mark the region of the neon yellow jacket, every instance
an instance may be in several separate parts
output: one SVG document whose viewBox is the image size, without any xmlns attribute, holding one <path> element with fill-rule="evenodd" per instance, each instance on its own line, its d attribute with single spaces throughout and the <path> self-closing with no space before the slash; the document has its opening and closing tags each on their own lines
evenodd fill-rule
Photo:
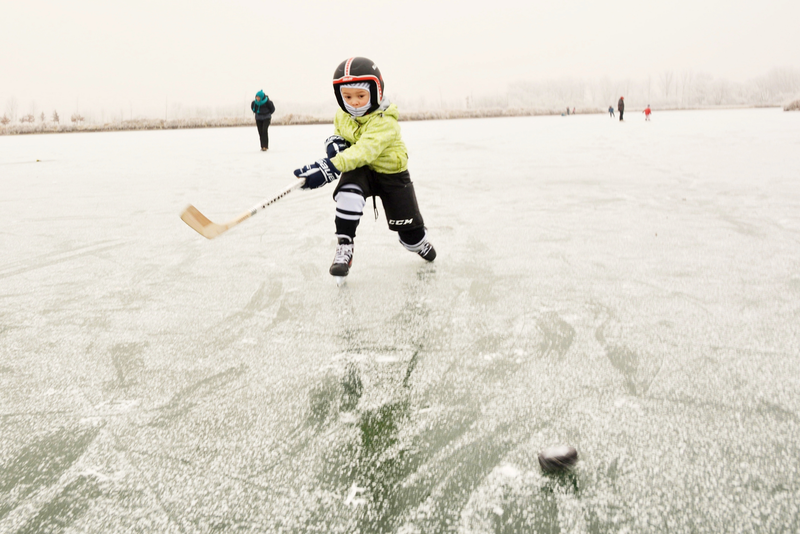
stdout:
<svg viewBox="0 0 800 534">
<path fill-rule="evenodd" d="M 378 173 L 393 174 L 407 170 L 407 162 L 408 158 L 406 146 L 402 140 L 398 121 L 399 113 L 396 104 L 391 104 L 384 109 L 379 108 L 375 111 L 362 117 L 353 117 L 341 109 L 337 111 L 334 121 L 335 133 L 350 142 L 352 146 L 343 151 L 331 160 L 335 167 L 342 173 L 366 166 Z"/>
</svg>

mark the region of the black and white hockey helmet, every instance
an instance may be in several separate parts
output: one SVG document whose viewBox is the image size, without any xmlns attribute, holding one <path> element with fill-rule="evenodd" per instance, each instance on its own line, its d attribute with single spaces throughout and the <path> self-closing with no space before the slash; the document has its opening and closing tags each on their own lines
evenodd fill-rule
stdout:
<svg viewBox="0 0 800 534">
<path fill-rule="evenodd" d="M 370 106 L 366 113 L 370 113 L 378 108 L 383 100 L 384 92 L 384 82 L 380 71 L 372 60 L 362 57 L 352 57 L 339 64 L 334 73 L 333 80 L 333 86 L 335 95 L 338 103 L 341 109 L 347 112 L 341 93 L 340 86 L 352 83 L 368 83 L 370 88 Z"/>
</svg>

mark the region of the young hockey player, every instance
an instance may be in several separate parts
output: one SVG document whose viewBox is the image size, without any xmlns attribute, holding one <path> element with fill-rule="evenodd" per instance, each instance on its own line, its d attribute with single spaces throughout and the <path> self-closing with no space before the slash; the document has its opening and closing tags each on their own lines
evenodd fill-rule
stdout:
<svg viewBox="0 0 800 534">
<path fill-rule="evenodd" d="M 644 111 L 643 112 L 645 115 L 645 120 L 648 121 L 650 120 L 650 116 L 652 112 L 650 107 L 649 104 L 648 105 Z"/>
<path fill-rule="evenodd" d="M 335 226 L 338 243 L 330 274 L 339 277 L 347 276 L 353 259 L 355 234 L 368 197 L 373 197 L 373 206 L 377 215 L 374 196 L 380 197 L 390 230 L 397 232 L 401 244 L 408 250 L 417 254 L 429 262 L 435 259 L 436 251 L 427 238 L 427 231 L 419 209 L 407 165 L 407 150 L 401 138 L 397 107 L 384 97 L 384 81 L 378 68 L 371 60 L 361 57 L 353 57 L 342 62 L 335 71 L 333 78 L 334 93 L 339 106 L 334 121 L 334 134 L 325 141 L 326 157 L 294 171 L 295 176 L 306 180 L 303 188 L 313 189 L 339 179 L 332 196 L 336 204 Z"/>
</svg>

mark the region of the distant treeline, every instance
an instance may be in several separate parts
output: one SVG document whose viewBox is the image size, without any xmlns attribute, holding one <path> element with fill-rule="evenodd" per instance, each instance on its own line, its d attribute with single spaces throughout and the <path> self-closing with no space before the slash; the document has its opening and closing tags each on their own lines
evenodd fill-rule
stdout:
<svg viewBox="0 0 800 534">
<path fill-rule="evenodd" d="M 208 119 L 198 118 L 174 120 L 145 119 L 127 120 L 101 124 L 97 123 L 71 122 L 73 123 L 33 122 L 13 123 L 0 127 L 0 135 L 11 135 L 45 133 L 92 132 L 110 131 L 155 130 L 233 127 L 254 126 L 253 118 L 220 118 Z M 466 110 L 442 110 L 402 113 L 400 117 L 400 121 L 443 120 L 477 118 L 536 116 L 565 114 L 565 111 L 522 108 L 486 108 Z M 289 114 L 273 119 L 272 126 L 289 125 L 332 124 L 332 117 L 325 118 L 306 115 L 297 115 Z M 589 114 L 606 113 L 606 110 L 590 109 L 576 109 L 575 114 Z M 785 111 L 800 110 L 800 99 L 784 106 Z M 715 107 L 755 107 L 753 106 L 711 106 Z M 778 107 L 776 106 L 756 106 L 760 107 Z M 686 109 L 684 108 L 665 108 L 669 109 Z M 699 107 L 695 109 L 708 109 Z"/>
<path fill-rule="evenodd" d="M 231 117 L 210 119 L 196 118 L 173 120 L 147 119 L 126 120 L 100 124 L 83 122 L 59 123 L 50 121 L 10 123 L 0 129 L 0 135 L 5 134 L 9 135 L 22 134 L 115 131 L 174 129 L 209 128 L 253 126 L 254 122 L 252 118 Z M 434 120 L 512 116 L 530 116 L 559 114 L 559 111 L 516 108 L 518 109 L 509 109 L 444 110 L 402 113 L 400 119 L 407 121 Z M 319 117 L 308 115 L 287 114 L 273 117 L 272 125 L 333 124 L 333 117 Z"/>
<path fill-rule="evenodd" d="M 639 80 L 614 81 L 609 78 L 591 81 L 568 79 L 540 81 L 521 81 L 510 84 L 505 92 L 467 97 L 460 100 L 442 98 L 435 100 L 407 98 L 397 94 L 393 100 L 400 106 L 401 120 L 427 120 L 511 116 L 552 115 L 574 109 L 578 114 L 604 112 L 611 106 L 615 107 L 620 96 L 624 96 L 628 110 L 642 109 L 648 105 L 657 110 L 733 107 L 781 106 L 788 111 L 800 109 L 800 69 L 773 69 L 763 76 L 739 84 L 692 71 L 668 71 Z M 82 114 L 74 111 L 68 119 L 60 117 L 57 110 L 47 113 L 38 110 L 32 101 L 28 113 L 21 113 L 18 101 L 11 96 L 0 119 L 0 134 L 11 134 L 195 128 L 249 126 L 253 124 L 249 103 L 218 107 L 187 107 L 173 102 L 167 118 L 161 119 L 135 116 L 132 107 L 110 117 L 102 110 L 99 118 L 89 110 Z M 273 117 L 273 125 L 312 124 L 327 124 L 332 122 L 335 103 L 321 104 L 284 103 Z"/>
<path fill-rule="evenodd" d="M 546 102 L 551 106 L 555 104 L 565 107 L 605 109 L 616 104 L 620 96 L 625 96 L 626 105 L 634 109 L 642 109 L 648 105 L 660 109 L 691 109 L 724 106 L 784 106 L 800 98 L 800 69 L 773 69 L 763 76 L 741 83 L 715 78 L 704 73 L 665 71 L 657 76 L 649 76 L 645 79 L 614 81 L 608 78 L 592 81 L 569 80 L 532 82 L 518 82 L 510 86 L 506 98 L 507 106 L 536 107 Z M 483 99 L 474 103 L 479 106 L 491 103 L 491 99 Z"/>
<path fill-rule="evenodd" d="M 207 128 L 250 126 L 254 124 L 253 118 L 230 117 L 224 118 L 199 118 L 168 120 L 158 119 L 145 119 L 123 120 L 105 123 L 89 123 L 83 122 L 61 123 L 52 122 L 12 123 L 0 129 L 0 134 L 56 133 L 145 130 Z M 312 124 L 330 122 L 308 116 L 301 116 L 287 115 L 278 120 L 274 120 L 272 124 Z"/>
</svg>

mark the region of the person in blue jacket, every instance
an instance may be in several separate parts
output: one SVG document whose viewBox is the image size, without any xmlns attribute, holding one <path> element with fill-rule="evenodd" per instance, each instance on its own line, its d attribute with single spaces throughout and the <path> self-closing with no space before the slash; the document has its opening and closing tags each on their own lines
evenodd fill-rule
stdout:
<svg viewBox="0 0 800 534">
<path fill-rule="evenodd" d="M 251 109 L 254 113 L 261 144 L 261 150 L 264 151 L 268 150 L 269 144 L 268 130 L 275 107 L 273 102 L 261 89 L 256 95 L 254 100 L 251 104 Z"/>
</svg>

